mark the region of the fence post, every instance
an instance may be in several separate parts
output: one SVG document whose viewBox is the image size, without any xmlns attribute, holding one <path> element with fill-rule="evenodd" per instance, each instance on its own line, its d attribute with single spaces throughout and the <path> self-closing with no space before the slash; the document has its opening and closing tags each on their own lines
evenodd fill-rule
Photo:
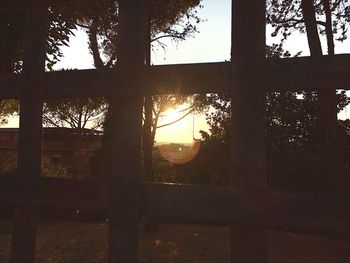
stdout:
<svg viewBox="0 0 350 263">
<path fill-rule="evenodd" d="M 20 121 L 18 161 L 18 182 L 16 194 L 20 194 L 24 198 L 35 193 L 36 183 L 41 175 L 41 145 L 42 123 L 42 93 L 44 82 L 45 61 L 46 53 L 47 11 L 47 0 L 34 0 L 28 2 L 26 6 L 26 16 L 24 28 L 25 35 L 24 40 L 23 74 L 24 80 L 21 87 L 20 106 Z M 14 231 L 12 240 L 11 255 L 11 263 L 27 263 L 34 262 L 37 225 L 37 208 L 25 205 L 19 205 L 14 207 Z"/>
<path fill-rule="evenodd" d="M 264 209 L 264 198 L 266 189 L 265 130 L 265 105 L 266 95 L 264 82 L 265 40 L 265 0 L 259 0 L 247 1 L 243 0 L 232 0 L 232 42 L 231 59 L 232 63 L 231 80 L 232 125 L 231 148 L 233 171 L 231 179 L 232 187 L 236 187 L 248 192 L 247 204 L 252 203 L 255 209 Z M 250 263 L 267 262 L 267 234 L 265 229 L 246 225 L 233 225 L 231 229 L 231 262 L 240 263 L 248 262 Z"/>
<path fill-rule="evenodd" d="M 143 100 L 141 96 L 137 97 L 130 96 L 121 98 L 114 95 L 110 108 L 111 112 L 113 135 L 112 168 L 112 194 L 109 230 L 109 262 L 128 263 L 133 262 L 138 262 L 139 203 L 140 191 L 139 185 L 141 162 L 141 136 L 142 110 Z M 135 84 L 138 88 L 142 83 L 142 74 L 145 64 L 145 0 L 124 0 L 119 2 L 119 23 L 118 58 L 118 67 L 122 74 L 121 87 L 126 90 Z"/>
</svg>

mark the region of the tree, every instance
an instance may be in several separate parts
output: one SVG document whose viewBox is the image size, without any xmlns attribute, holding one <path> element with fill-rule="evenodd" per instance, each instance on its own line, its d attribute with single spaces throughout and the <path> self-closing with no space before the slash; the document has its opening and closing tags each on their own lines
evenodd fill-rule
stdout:
<svg viewBox="0 0 350 263">
<path fill-rule="evenodd" d="M 347 38 L 347 32 L 348 28 L 347 24 L 350 20 L 350 10 L 347 0 L 301 0 L 279 1 L 272 0 L 268 2 L 268 9 L 267 22 L 272 25 L 275 29 L 271 36 L 277 36 L 281 32 L 283 36 L 282 42 L 290 35 L 293 30 L 298 30 L 303 33 L 306 33 L 308 40 L 309 48 L 311 56 L 318 57 L 323 55 L 320 39 L 320 35 L 326 36 L 327 41 L 328 55 L 334 55 L 334 40 L 343 41 Z M 324 152 L 331 152 L 335 137 L 334 131 L 337 124 L 336 113 L 336 104 L 335 91 L 327 90 L 317 92 L 320 113 L 318 124 L 320 133 L 323 138 L 323 144 Z"/>
<path fill-rule="evenodd" d="M 195 114 L 201 112 L 209 106 L 203 102 L 203 95 L 196 95 L 190 96 L 182 95 L 177 95 L 171 94 L 173 95 L 152 96 L 152 102 L 151 106 L 152 116 L 150 119 L 151 124 L 150 126 L 152 145 L 155 141 L 156 133 L 157 129 L 158 129 L 172 125 L 180 121 L 186 117 L 190 114 Z M 168 122 L 159 124 L 161 120 L 167 117 L 166 111 L 170 109 L 176 110 L 179 115 L 177 119 Z M 182 109 L 179 109 L 179 106 L 184 106 L 182 105 L 186 105 L 186 107 Z M 144 119 L 144 127 L 146 124 L 146 116 Z"/>
<path fill-rule="evenodd" d="M 199 5 L 200 0 L 183 1 L 165 0 L 152 0 L 149 4 L 149 32 L 150 37 L 148 45 L 151 51 L 152 45 L 157 44 L 163 48 L 166 46 L 160 41 L 165 38 L 170 38 L 176 41 L 183 40 L 197 31 L 196 24 L 202 21 L 197 17 L 195 7 Z M 89 37 L 89 47 L 94 59 L 95 68 L 114 67 L 117 62 L 117 49 L 116 45 L 118 34 L 118 22 L 117 18 L 118 8 L 118 3 L 115 1 L 99 1 L 103 4 L 96 6 L 92 9 L 88 8 L 83 11 L 83 17 L 79 25 L 85 29 Z M 144 108 L 143 147 L 144 169 L 144 178 L 153 181 L 152 152 L 158 120 L 161 112 L 171 104 L 178 103 L 189 99 L 185 97 L 171 95 L 169 96 L 149 96 L 145 97 Z M 150 54 L 146 55 L 147 64 L 150 65 Z M 108 16 L 100 14 L 111 14 Z"/>
<path fill-rule="evenodd" d="M 0 74 L 16 74 L 21 73 L 23 61 L 23 29 L 25 21 L 25 16 L 21 13 L 12 13 L 2 13 L 0 19 L 0 29 L 2 36 L 0 39 Z M 75 20 L 73 13 L 70 9 L 59 5 L 55 5 L 48 8 L 49 16 L 49 20 L 47 41 L 47 55 L 46 62 L 48 69 L 51 69 L 53 65 L 59 61 L 63 54 L 60 50 L 60 46 L 64 45 L 68 45 L 69 36 L 73 35 L 73 30 L 76 29 Z M 6 118 L 18 112 L 19 108 L 18 102 L 14 100 L 2 100 L 0 103 L 0 125 L 7 122 Z M 24 3 L 20 0 L 11 1 L 5 0 L 3 4 L 10 3 L 14 5 L 18 4 L 19 6 Z"/>
<path fill-rule="evenodd" d="M 183 1 L 167 0 L 155 0 L 150 1 L 149 8 L 150 39 L 148 44 L 151 50 L 151 45 L 159 44 L 163 49 L 165 47 L 161 40 L 167 37 L 177 41 L 183 40 L 197 31 L 196 26 L 200 21 L 196 14 L 195 7 L 199 5 L 200 0 Z M 118 3 L 115 1 L 101 1 L 103 4 L 93 9 L 88 8 L 82 12 L 84 13 L 79 25 L 85 29 L 89 36 L 89 47 L 94 59 L 95 68 L 113 67 L 117 64 L 117 51 L 116 40 L 118 36 L 118 20 L 116 15 L 118 11 Z M 145 173 L 151 175 L 146 177 L 153 177 L 153 171 L 147 172 L 152 169 L 152 151 L 158 119 L 162 111 L 170 106 L 180 102 L 188 100 L 187 98 L 173 95 L 168 96 L 161 96 L 145 97 L 144 129 L 143 146 Z M 106 138 L 109 138 L 108 133 L 109 124 L 105 123 L 104 129 Z M 147 56 L 147 63 L 150 64 L 150 53 Z M 106 12 L 112 15 L 108 16 L 101 14 Z M 108 149 L 108 142 L 106 142 L 104 148 Z M 107 155 L 107 151 L 101 150 L 99 154 L 102 152 Z M 105 121 L 108 122 L 108 117 Z"/>
<path fill-rule="evenodd" d="M 13 115 L 19 111 L 19 106 L 17 102 L 17 101 L 10 99 L 12 100 L 0 100 L 0 126 L 8 123 L 8 119 L 7 118 Z"/>
<path fill-rule="evenodd" d="M 175 108 L 179 103 L 183 103 L 186 98 L 181 96 L 177 96 L 171 95 L 166 96 L 146 96 L 144 100 L 144 108 L 143 131 L 142 142 L 143 172 L 143 179 L 146 181 L 154 182 L 155 178 L 153 158 L 156 131 L 158 127 L 158 121 L 161 116 L 161 113 L 165 111 L 169 108 Z M 151 225 L 150 223 L 150 228 L 155 230 L 158 228 Z M 146 63 L 150 63 L 150 58 L 148 58 Z"/>
<path fill-rule="evenodd" d="M 318 111 L 317 95 L 304 92 L 300 93 L 290 92 L 282 93 L 270 91 L 267 95 L 266 122 L 266 136 L 269 185 L 274 188 L 297 191 L 306 190 L 324 190 L 329 181 L 321 165 L 322 161 L 320 155 L 320 139 L 315 127 Z M 189 183 L 216 184 L 224 184 L 228 183 L 229 159 L 229 150 L 231 130 L 231 105 L 229 96 L 213 94 L 207 97 L 208 103 L 212 108 L 210 112 L 206 114 L 207 122 L 210 127 L 209 134 L 202 132 L 202 142 L 199 154 L 194 160 L 189 163 L 175 166 L 179 176 L 189 176 Z M 346 127 L 347 123 L 337 126 L 337 135 L 341 136 L 340 141 L 348 148 L 342 155 L 349 156 L 349 135 Z M 342 110 L 350 101 L 344 93 L 337 94 L 338 110 Z M 195 175 L 199 173 L 200 177 Z"/>
<path fill-rule="evenodd" d="M 0 18 L 0 28 L 3 37 L 0 40 L 0 73 L 17 73 L 21 71 L 23 58 L 23 29 L 25 21 L 25 15 L 20 12 L 16 13 L 4 12 Z M 49 21 L 48 25 L 47 46 L 47 56 L 46 60 L 48 69 L 50 69 L 53 65 L 59 61 L 63 54 L 60 50 L 60 46 L 64 45 L 68 45 L 69 36 L 74 35 L 73 30 L 76 29 L 76 18 L 74 15 L 74 11 L 62 5 L 57 4 L 49 6 L 48 11 Z M 9 3 L 20 6 L 24 3 L 20 0 L 12 1 L 8 0 L 5 0 L 3 4 Z"/>
<path fill-rule="evenodd" d="M 79 5 L 73 9 L 79 10 L 78 16 L 79 20 L 77 24 L 86 31 L 89 37 L 89 47 L 94 59 L 94 63 L 96 68 L 112 67 L 116 65 L 118 52 L 116 44 L 118 35 L 118 13 L 119 5 L 117 0 L 95 0 Z M 152 42 L 164 46 L 161 41 L 164 37 L 169 37 L 175 40 L 183 40 L 192 34 L 197 31 L 196 24 L 201 20 L 197 17 L 195 8 L 199 5 L 201 0 L 178 1 L 174 0 L 151 0 L 149 4 L 150 8 L 150 31 Z"/>
<path fill-rule="evenodd" d="M 86 6 L 81 12 L 81 18 L 78 25 L 85 29 L 89 37 L 89 47 L 94 59 L 94 63 L 96 68 L 112 67 L 116 65 L 117 59 L 117 49 L 116 42 L 118 35 L 118 10 L 119 6 L 117 1 L 100 0 L 90 6 Z M 202 20 L 196 14 L 196 7 L 200 5 L 200 0 L 181 1 L 169 0 L 151 0 L 149 4 L 149 16 L 150 40 L 149 45 L 150 49 L 157 44 L 164 48 L 166 46 L 160 41 L 165 38 L 170 38 L 176 41 L 183 40 L 197 31 L 196 24 Z M 152 105 L 152 107 L 144 110 L 150 114 L 145 114 L 144 122 L 146 127 L 150 127 L 151 131 L 150 139 L 153 145 L 157 123 L 160 112 L 171 104 L 178 103 L 189 99 L 183 97 L 172 95 L 168 96 L 153 96 L 153 98 L 147 97 L 148 105 Z M 147 55 L 148 64 L 150 64 L 150 54 Z"/>
<path fill-rule="evenodd" d="M 44 104 L 43 117 L 43 121 L 44 125 L 51 127 L 61 127 L 68 126 L 78 131 L 86 128 L 93 129 L 101 128 L 103 118 L 107 108 L 106 104 L 105 99 L 101 98 L 79 98 L 77 99 L 73 99 L 65 100 L 62 102 L 48 102 Z"/>
<path fill-rule="evenodd" d="M 200 143 L 200 147 L 196 156 L 188 162 L 185 162 L 181 164 L 175 164 L 174 169 L 176 173 L 176 183 L 198 184 L 221 185 L 227 185 L 231 176 L 230 169 L 230 162 L 229 158 L 230 153 L 229 144 L 214 134 L 209 134 L 203 131 L 201 131 L 202 140 L 195 143 Z"/>
<path fill-rule="evenodd" d="M 83 130 L 88 123 L 94 123 L 95 128 L 99 125 L 98 121 L 98 117 L 103 115 L 106 107 L 103 99 L 73 99 L 67 100 L 62 103 L 54 102 L 45 102 L 43 120 L 44 125 L 57 127 L 70 125 L 69 126 L 78 130 Z M 60 59 L 63 55 L 60 49 L 62 45 L 68 46 L 69 37 L 74 35 L 73 31 L 78 28 L 76 25 L 79 18 L 77 10 L 60 3 L 51 3 L 48 9 L 48 26 L 46 58 L 46 66 L 48 70 L 52 70 L 52 68 Z M 0 19 L 0 28 L 3 35 L 0 39 L 0 74 L 18 74 L 22 71 L 23 57 L 23 31 L 25 20 L 23 13 L 2 13 Z M 6 123 L 7 117 L 18 112 L 19 108 L 18 102 L 14 100 L 0 101 L 0 124 Z M 43 158 L 43 173 L 46 175 L 63 175 L 66 169 L 60 169 L 52 166 L 47 158 Z M 15 168 L 13 153 L 7 153 L 0 156 L 7 159 L 7 164 L 4 169 Z M 82 152 L 76 152 L 76 162 L 80 160 L 78 157 L 82 156 Z M 21 5 L 24 1 L 15 0 L 15 4 Z M 82 136 L 78 136 L 80 141 L 84 139 Z"/>
<path fill-rule="evenodd" d="M 323 55 L 320 38 L 323 34 L 326 38 L 327 42 L 328 55 L 334 56 L 334 39 L 340 41 L 344 41 L 347 37 L 348 24 L 350 20 L 350 9 L 348 5 L 348 0 L 307 0 L 275 1 L 273 0 L 268 2 L 268 13 L 267 20 L 275 29 L 272 35 L 275 36 L 281 31 L 283 35 L 282 41 L 288 37 L 293 30 L 298 30 L 307 35 L 310 53 L 314 57 L 319 57 Z M 323 159 L 324 168 L 330 179 L 334 179 L 344 172 L 340 171 L 334 167 L 341 167 L 338 150 L 334 145 L 340 146 L 341 144 L 337 135 L 337 111 L 336 96 L 335 92 L 330 89 L 328 90 L 322 90 L 315 93 L 318 103 L 318 111 L 316 123 L 320 139 L 321 154 Z M 333 186 L 338 187 L 337 183 L 330 181 Z"/>
<path fill-rule="evenodd" d="M 274 29 L 272 36 L 282 35 L 282 42 L 295 31 L 298 31 L 302 33 L 307 33 L 310 46 L 316 46 L 310 50 L 311 54 L 315 50 L 319 50 L 319 41 L 318 32 L 322 35 L 327 35 L 327 43 L 329 54 L 334 53 L 334 44 L 332 44 L 332 37 L 339 41 L 343 41 L 347 39 L 347 24 L 350 20 L 349 19 L 350 9 L 348 5 L 348 0 L 289 0 L 285 1 L 279 0 L 267 0 L 267 23 L 271 25 Z"/>
<path fill-rule="evenodd" d="M 288 190 L 324 190 L 325 185 L 329 185 L 328 178 L 324 176 L 320 154 L 321 150 L 319 133 L 315 129 L 318 117 L 319 106 L 316 93 L 304 92 L 268 92 L 266 108 L 266 134 L 269 177 L 269 184 L 273 187 Z M 196 179 L 196 182 L 225 184 L 227 178 L 229 143 L 231 135 L 231 106 L 230 97 L 225 95 L 212 94 L 207 96 L 207 103 L 213 108 L 206 116 L 210 129 L 210 134 L 202 133 L 202 144 L 200 153 L 193 162 L 178 167 L 179 172 L 192 175 L 194 171 L 201 171 L 203 181 Z M 289 52 L 284 52 L 280 45 L 275 45 L 267 48 L 267 56 L 271 57 L 290 56 Z M 338 113 L 350 102 L 345 93 L 341 92 L 336 95 Z M 337 132 L 343 143 L 350 142 L 343 123 L 343 126 L 337 125 Z"/>
</svg>

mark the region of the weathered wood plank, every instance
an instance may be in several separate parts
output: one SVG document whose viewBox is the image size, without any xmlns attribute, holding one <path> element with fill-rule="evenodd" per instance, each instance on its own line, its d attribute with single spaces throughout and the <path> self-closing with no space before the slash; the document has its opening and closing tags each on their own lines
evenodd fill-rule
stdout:
<svg viewBox="0 0 350 263">
<path fill-rule="evenodd" d="M 250 224 L 256 226 L 261 226 L 265 225 L 271 229 L 310 233 L 329 234 L 333 233 L 346 235 L 350 233 L 350 194 L 312 193 L 297 194 L 287 193 L 267 193 L 266 198 L 266 205 L 263 212 L 259 207 L 259 201 L 252 199 L 245 193 L 225 187 L 190 185 L 144 183 L 142 189 L 142 202 L 146 214 L 181 222 L 188 221 L 203 223 L 229 224 L 233 223 L 242 224 Z M 79 180 L 42 177 L 38 183 L 37 191 L 22 193 L 17 186 L 23 181 L 12 176 L 0 176 L 0 202 L 22 205 L 31 205 L 36 204 L 42 207 L 49 207 L 66 208 L 107 210 L 110 206 L 111 184 L 107 182 L 88 180 Z"/>
<path fill-rule="evenodd" d="M 245 201 L 249 207 L 250 202 L 255 204 L 254 209 L 263 214 L 266 207 L 265 196 L 267 189 L 265 135 L 266 90 L 265 26 L 265 0 L 232 0 L 232 7 L 231 61 L 232 67 L 230 88 L 231 92 L 231 135 L 230 139 L 231 167 L 231 186 L 248 192 Z M 268 262 L 267 247 L 267 228 L 262 225 L 258 227 L 245 223 L 231 225 L 231 263 L 264 263 Z"/>
<path fill-rule="evenodd" d="M 140 195 L 139 182 L 141 171 L 141 137 L 142 115 L 143 98 L 136 94 L 129 94 L 129 96 L 121 97 L 115 92 L 112 97 L 110 104 L 110 110 L 112 139 L 111 143 L 113 148 L 111 156 L 112 168 L 112 183 L 111 202 L 109 226 L 109 263 L 115 263 L 116 262 L 121 263 L 138 262 L 138 236 L 140 212 L 139 199 Z M 142 70 L 145 66 L 146 28 L 145 30 L 146 18 L 146 0 L 125 0 L 119 1 L 118 32 L 118 65 L 120 69 L 119 73 L 121 78 L 120 90 L 124 91 L 129 90 L 141 90 L 143 85 L 142 80 Z"/>
<path fill-rule="evenodd" d="M 0 97 L 3 99 L 19 99 L 20 93 L 20 87 L 21 81 L 20 81 L 22 76 L 12 75 L 0 73 Z"/>
<path fill-rule="evenodd" d="M 139 183 L 141 164 L 141 132 L 142 110 L 142 98 L 127 97 L 115 100 L 110 106 L 113 122 L 113 135 L 116 137 L 113 139 L 114 149 L 112 156 L 112 184 L 109 229 L 109 262 L 137 262 L 138 254 L 138 236 L 139 214 Z"/>
<path fill-rule="evenodd" d="M 170 65 L 154 66 L 150 67 L 150 71 L 147 77 L 151 79 L 151 84 L 152 94 L 168 94 L 177 93 L 182 94 L 209 93 L 221 93 L 228 92 L 230 67 L 229 62 L 220 62 L 218 63 L 185 64 L 175 65 Z"/>
<path fill-rule="evenodd" d="M 172 65 L 152 66 L 145 72 L 134 73 L 142 75 L 134 85 L 130 85 L 129 89 L 121 89 L 120 83 L 122 78 L 120 70 L 116 69 L 90 70 L 76 70 L 53 72 L 46 73 L 44 95 L 45 99 L 75 97 L 94 97 L 111 96 L 115 94 L 122 96 L 143 96 L 151 94 L 191 93 L 207 93 L 211 92 L 222 93 L 228 90 L 229 63 L 223 62 L 221 63 L 210 63 L 194 64 Z M 18 98 L 19 92 L 20 77 L 13 75 L 0 75 L 0 97 L 5 98 Z M 144 85 L 147 82 L 153 85 Z"/>
<path fill-rule="evenodd" d="M 230 62 L 218 62 L 216 63 L 182 64 L 176 65 L 161 65 L 149 67 L 148 71 L 138 73 L 144 76 L 140 80 L 141 85 L 134 85 L 130 88 L 126 90 L 121 89 L 118 83 L 120 83 L 120 74 L 118 69 L 70 71 L 47 73 L 46 83 L 47 87 L 45 94 L 55 96 L 100 96 L 113 94 L 124 95 L 140 95 L 182 93 L 186 94 L 203 93 L 222 93 L 229 91 Z M 305 57 L 286 59 L 267 59 L 266 68 L 264 71 L 266 73 L 267 89 L 270 91 L 291 91 L 327 89 L 333 89 L 337 88 L 350 89 L 350 77 L 346 70 L 350 67 L 350 55 L 337 55 L 333 57 L 324 56 L 318 59 L 309 57 Z M 147 80 L 153 85 L 147 86 L 141 84 Z"/>
<path fill-rule="evenodd" d="M 9 176 L 0 176 L 0 201 L 5 202 L 9 202 L 15 205 L 37 205 L 43 207 L 47 207 L 87 209 L 108 209 L 110 206 L 110 196 L 111 194 L 110 183 L 90 180 L 79 180 L 56 178 L 42 177 L 37 182 L 36 188 L 26 188 L 26 191 L 22 191 L 25 184 L 22 179 L 14 174 Z"/>
<path fill-rule="evenodd" d="M 201 93 L 222 93 L 229 91 L 230 62 L 219 62 L 217 63 L 207 63 L 151 66 L 147 72 L 139 73 L 144 75 L 140 81 L 141 85 L 134 85 L 130 88 L 126 90 L 121 89 L 118 83 L 120 83 L 120 74 L 118 69 L 97 71 L 97 70 L 70 71 L 47 73 L 46 86 L 47 84 L 46 95 L 69 97 L 74 96 L 100 96 L 113 94 L 124 95 L 140 95 L 182 93 L 188 94 Z M 271 91 L 289 91 L 326 89 L 328 88 L 332 89 L 339 88 L 350 89 L 350 77 L 346 70 L 350 67 L 350 55 L 338 55 L 333 57 L 329 57 L 325 56 L 319 59 L 315 59 L 308 57 L 285 59 L 267 59 L 266 68 L 266 73 L 267 89 Z M 147 87 L 142 83 L 147 80 L 152 84 Z"/>
<path fill-rule="evenodd" d="M 110 96 L 115 93 L 121 96 L 160 94 L 182 93 L 186 94 L 203 93 L 223 93 L 229 91 L 229 82 L 230 62 L 218 62 L 216 63 L 208 63 L 152 66 L 147 72 L 141 72 L 142 76 L 139 81 L 141 85 L 134 85 L 127 89 L 120 89 L 120 73 L 118 69 L 88 70 L 71 70 L 59 72 L 49 72 L 45 74 L 45 83 L 44 98 L 58 98 L 83 96 L 87 97 Z M 267 59 L 266 71 L 267 91 L 291 91 L 327 89 L 350 89 L 350 75 L 346 72 L 350 65 L 350 55 L 337 55 L 333 57 L 322 56 L 322 58 L 314 59 L 310 57 L 305 57 L 286 59 Z M 0 75 L 0 98 L 19 98 L 19 92 L 20 76 L 10 75 Z M 147 87 L 141 83 L 148 80 L 154 84 Z"/>
<path fill-rule="evenodd" d="M 7 0 L 9 1 L 4 1 L 0 3 L 0 14 L 3 13 L 8 13 L 13 14 L 17 13 L 24 14 L 28 11 L 28 9 L 25 4 L 25 1 L 19 1 Z M 68 7 L 71 3 L 75 4 L 77 2 L 83 3 L 89 0 L 48 0 L 46 4 L 55 5 L 64 5 Z"/>
<path fill-rule="evenodd" d="M 163 218 L 183 220 L 192 220 L 196 222 L 208 223 L 249 225 L 258 227 L 265 226 L 270 229 L 285 230 L 297 232 L 327 234 L 334 233 L 340 235 L 345 235 L 350 233 L 350 225 L 347 223 L 350 219 L 350 195 L 346 194 L 314 193 L 295 194 L 289 193 L 268 193 L 265 198 L 266 202 L 262 210 L 261 205 L 261 200 L 254 198 L 248 193 L 224 187 L 166 184 L 145 184 L 143 198 L 144 202 L 145 212 L 152 215 L 156 215 Z"/>
<path fill-rule="evenodd" d="M 12 14 L 16 13 L 20 13 L 24 14 L 26 10 L 26 8 L 24 4 L 22 3 L 20 4 L 17 0 L 17 3 L 13 1 L 5 1 L 0 3 L 0 14 L 7 13 Z"/>
<path fill-rule="evenodd" d="M 20 123 L 18 151 L 18 177 L 24 182 L 20 185 L 16 186 L 21 191 L 26 192 L 30 189 L 35 191 L 37 181 L 41 174 L 41 143 L 42 121 L 42 107 L 43 99 L 42 94 L 43 82 L 42 82 L 45 70 L 46 44 L 47 20 L 47 0 L 33 0 L 26 2 L 26 15 L 24 32 L 23 84 L 22 82 L 22 91 L 20 95 Z M 26 263 L 34 262 L 37 224 L 37 211 L 35 205 L 31 206 L 21 206 L 14 207 L 14 230 L 11 249 L 11 263 Z"/>
<path fill-rule="evenodd" d="M 124 90 L 119 86 L 123 77 L 119 69 L 91 70 L 69 71 L 47 73 L 45 95 L 47 98 L 54 97 L 101 96 L 111 96 L 113 93 L 121 96 L 143 96 L 152 94 L 193 93 L 207 93 L 212 92 L 221 93 L 228 90 L 229 63 L 224 62 L 220 63 L 210 63 L 194 64 L 172 65 L 152 66 L 142 71 L 132 73 L 141 75 L 141 77 L 135 80 L 136 83 Z"/>
<path fill-rule="evenodd" d="M 350 55 L 346 54 L 342 55 L 315 57 L 304 57 L 284 59 L 267 59 L 267 89 L 271 91 L 296 91 L 303 90 L 314 91 L 322 89 L 343 89 L 350 90 L 350 77 L 347 70 L 350 68 Z"/>
</svg>

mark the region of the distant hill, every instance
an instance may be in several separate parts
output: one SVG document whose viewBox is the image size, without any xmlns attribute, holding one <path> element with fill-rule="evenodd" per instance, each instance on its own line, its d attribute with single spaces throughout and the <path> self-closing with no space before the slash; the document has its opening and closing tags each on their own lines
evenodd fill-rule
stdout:
<svg viewBox="0 0 350 263">
<path fill-rule="evenodd" d="M 192 143 L 188 142 L 190 143 L 176 142 L 156 142 L 155 145 L 156 146 L 172 144 L 178 144 L 187 146 L 191 146 L 194 144 Z"/>
</svg>

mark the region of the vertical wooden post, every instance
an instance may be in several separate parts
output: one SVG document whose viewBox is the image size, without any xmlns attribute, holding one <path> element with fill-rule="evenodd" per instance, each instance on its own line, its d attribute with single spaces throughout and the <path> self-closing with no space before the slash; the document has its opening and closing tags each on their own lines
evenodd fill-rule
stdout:
<svg viewBox="0 0 350 263">
<path fill-rule="evenodd" d="M 111 115 L 114 133 L 112 160 L 112 188 L 111 213 L 109 228 L 109 262 L 128 263 L 133 262 L 138 262 L 138 239 L 139 217 L 139 198 L 140 194 L 139 183 L 141 160 L 141 133 L 142 107 L 143 101 L 142 97 L 126 97 L 122 98 L 114 97 L 111 107 Z M 119 19 L 118 66 L 123 73 L 122 87 L 126 89 L 133 85 L 141 85 L 141 74 L 145 64 L 145 5 L 144 0 L 120 0 Z"/>
<path fill-rule="evenodd" d="M 232 49 L 231 53 L 232 77 L 231 101 L 232 105 L 232 127 L 231 148 L 233 168 L 232 181 L 232 186 L 247 191 L 250 197 L 246 202 L 253 202 L 255 209 L 264 209 L 264 198 L 267 182 L 266 178 L 265 129 L 265 105 L 266 95 L 264 81 L 265 39 L 265 0 L 232 0 Z M 240 263 L 248 262 L 250 263 L 267 262 L 267 238 L 265 229 L 244 225 L 236 225 L 231 227 L 231 262 Z"/>
<path fill-rule="evenodd" d="M 144 97 L 144 115 L 145 115 L 144 119 L 143 142 L 143 157 L 144 179 L 145 181 L 154 182 L 155 178 L 154 179 L 153 160 L 152 156 L 153 146 L 152 126 L 153 116 L 153 101 L 152 94 L 150 94 Z M 147 0 L 146 4 L 147 4 L 146 22 L 145 26 L 147 41 L 146 39 L 145 52 L 145 62 L 148 69 L 151 64 L 151 29 L 150 4 L 150 0 Z M 149 85 L 148 83 L 145 85 Z"/>
<path fill-rule="evenodd" d="M 317 93 L 318 99 L 319 120 L 319 124 L 318 128 L 321 152 L 321 158 L 324 169 L 325 176 L 324 179 L 327 184 L 322 186 L 327 190 L 336 191 L 341 191 L 343 187 L 342 180 L 342 173 L 346 178 L 348 173 L 343 171 L 344 163 L 340 155 L 341 151 L 342 145 L 337 136 L 337 112 L 336 91 L 329 89 L 327 90 L 322 90 Z"/>
<path fill-rule="evenodd" d="M 150 182 L 155 182 L 154 168 L 153 163 L 153 149 L 154 141 L 152 128 L 153 118 L 153 101 L 152 94 L 147 94 L 144 99 L 144 122 L 142 143 L 143 161 L 143 180 Z M 148 69 L 151 65 L 151 23 L 150 0 L 145 1 L 147 5 L 146 20 L 146 35 L 147 39 L 145 49 L 146 54 L 145 55 L 146 66 Z M 156 217 L 152 216 L 143 216 L 143 230 L 151 232 L 158 231 L 159 229 L 159 221 Z M 146 85 L 150 85 L 148 82 Z"/>
<path fill-rule="evenodd" d="M 20 104 L 20 125 L 19 140 L 18 163 L 18 174 L 20 185 L 18 185 L 18 193 L 25 195 L 29 195 L 35 192 L 36 183 L 41 174 L 41 144 L 42 122 L 42 105 L 43 101 L 42 96 L 45 66 L 46 48 L 47 16 L 47 4 L 46 0 L 34 0 L 28 1 L 27 8 L 27 16 L 25 26 L 23 72 L 24 80 L 21 91 Z M 18 206 L 14 208 L 14 231 L 12 240 L 11 255 L 11 263 L 18 263 L 23 262 L 27 263 L 34 262 L 37 221 L 37 212 L 35 207 L 25 206 Z"/>
</svg>

